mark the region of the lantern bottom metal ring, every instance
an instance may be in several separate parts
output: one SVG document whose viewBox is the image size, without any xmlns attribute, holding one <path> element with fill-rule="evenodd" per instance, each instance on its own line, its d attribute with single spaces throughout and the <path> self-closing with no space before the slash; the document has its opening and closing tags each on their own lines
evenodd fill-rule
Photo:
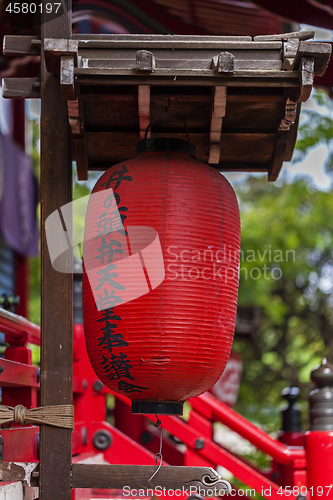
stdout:
<svg viewBox="0 0 333 500">
<path fill-rule="evenodd" d="M 183 402 L 160 402 L 162 401 L 157 402 L 153 401 L 132 401 L 132 405 L 131 410 L 132 413 L 149 414 L 170 415 L 183 415 Z"/>
</svg>

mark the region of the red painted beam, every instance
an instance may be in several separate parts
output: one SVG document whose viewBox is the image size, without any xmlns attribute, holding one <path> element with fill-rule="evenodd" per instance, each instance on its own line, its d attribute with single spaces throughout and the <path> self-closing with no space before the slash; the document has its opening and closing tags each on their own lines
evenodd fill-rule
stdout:
<svg viewBox="0 0 333 500">
<path fill-rule="evenodd" d="M 4 359 L 0 359 L 0 370 L 3 369 L 0 375 L 0 387 L 29 387 L 38 388 L 39 384 L 37 381 L 38 371 L 37 367 L 8 360 Z"/>
<path fill-rule="evenodd" d="M 205 393 L 198 397 L 190 399 L 189 402 L 194 409 L 203 416 L 209 419 L 217 420 L 229 427 L 232 430 L 248 440 L 259 449 L 273 458 L 280 463 L 287 464 L 292 462 L 297 459 L 305 459 L 305 450 L 301 448 L 299 449 L 291 449 L 280 442 L 274 439 L 270 436 L 226 405 L 220 402 L 209 394 Z"/>
<path fill-rule="evenodd" d="M 26 343 L 31 343 L 36 345 L 40 345 L 40 327 L 28 321 L 28 320 L 21 316 L 16 315 L 7 311 L 0 309 L 0 331 L 6 334 L 6 341 L 11 345 L 23 345 Z"/>
</svg>

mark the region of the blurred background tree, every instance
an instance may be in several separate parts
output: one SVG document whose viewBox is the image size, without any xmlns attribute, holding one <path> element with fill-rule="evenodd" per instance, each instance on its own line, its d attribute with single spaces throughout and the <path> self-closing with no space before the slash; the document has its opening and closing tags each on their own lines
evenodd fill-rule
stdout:
<svg viewBox="0 0 333 500">
<path fill-rule="evenodd" d="M 306 401 L 310 385 L 310 371 L 325 355 L 333 362 L 333 218 L 333 191 L 324 192 L 316 189 L 309 180 L 302 178 L 277 186 L 262 178 L 251 178 L 236 188 L 241 210 L 242 232 L 242 259 L 240 273 L 239 306 L 261 306 L 262 325 L 257 336 L 251 340 L 236 338 L 234 347 L 243 359 L 244 370 L 238 406 L 238 410 L 249 418 L 255 414 L 260 423 L 265 423 L 276 429 L 281 390 L 288 384 L 296 385 L 301 389 L 302 399 Z"/>
</svg>

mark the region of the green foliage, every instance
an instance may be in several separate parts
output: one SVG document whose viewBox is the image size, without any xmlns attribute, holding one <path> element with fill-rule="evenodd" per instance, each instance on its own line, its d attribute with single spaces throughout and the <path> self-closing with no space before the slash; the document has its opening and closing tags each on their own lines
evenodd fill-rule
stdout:
<svg viewBox="0 0 333 500">
<path fill-rule="evenodd" d="M 293 160 L 295 162 L 302 161 L 311 150 L 320 145 L 324 145 L 329 149 L 325 161 L 324 166 L 327 172 L 333 172 L 333 145 L 332 141 L 333 135 L 333 112 L 332 101 L 324 91 L 317 90 L 312 92 L 312 97 L 316 104 L 323 109 L 323 115 L 314 110 L 304 109 L 302 113 L 306 120 L 299 126 L 298 133 L 298 138 Z"/>
<path fill-rule="evenodd" d="M 257 337 L 251 340 L 235 339 L 235 347 L 243 359 L 244 373 L 238 406 L 238 410 L 249 418 L 270 431 L 280 429 L 278 408 L 281 404 L 280 391 L 290 383 L 301 388 L 302 400 L 306 401 L 310 386 L 309 382 L 311 369 L 326 355 L 332 360 L 333 354 L 333 248 L 333 221 L 330 216 L 333 212 L 333 192 L 318 191 L 302 178 L 290 184 L 286 183 L 279 187 L 262 178 L 251 178 L 236 190 L 240 201 L 242 228 L 242 258 L 240 275 L 239 306 L 261 306 L 262 324 Z"/>
</svg>

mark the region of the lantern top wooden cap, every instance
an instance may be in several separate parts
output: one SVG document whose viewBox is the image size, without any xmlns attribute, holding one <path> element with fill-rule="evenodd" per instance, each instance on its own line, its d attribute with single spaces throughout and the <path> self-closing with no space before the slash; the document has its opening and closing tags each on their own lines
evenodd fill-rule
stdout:
<svg viewBox="0 0 333 500">
<path fill-rule="evenodd" d="M 195 145 L 187 141 L 181 139 L 169 137 L 160 137 L 158 138 L 144 139 L 139 141 L 137 144 L 137 154 L 148 152 L 161 151 L 167 151 L 180 152 L 189 154 L 194 157 L 196 157 L 196 149 Z"/>
<path fill-rule="evenodd" d="M 331 44 L 307 40 L 313 33 L 296 32 L 279 35 L 251 37 L 247 36 L 127 35 L 73 35 L 73 39 L 43 39 L 43 50 L 47 70 L 59 77 L 63 98 L 67 101 L 69 122 L 71 126 L 79 180 L 85 180 L 88 170 L 104 170 L 119 162 L 135 156 L 137 139 L 143 139 L 149 122 L 165 109 L 178 114 L 188 125 L 190 140 L 196 147 L 197 158 L 221 171 L 267 172 L 269 180 L 276 180 L 284 161 L 291 161 L 296 139 L 300 104 L 310 96 L 314 78 L 324 73 L 331 55 Z M 3 95 L 8 98 L 39 97 L 39 82 L 32 79 L 3 79 Z M 6 36 L 4 40 L 4 53 L 10 55 L 39 54 L 42 42 L 33 36 Z M 179 124 L 170 121 L 160 124 L 153 133 L 157 137 L 183 138 L 183 131 Z"/>
</svg>

